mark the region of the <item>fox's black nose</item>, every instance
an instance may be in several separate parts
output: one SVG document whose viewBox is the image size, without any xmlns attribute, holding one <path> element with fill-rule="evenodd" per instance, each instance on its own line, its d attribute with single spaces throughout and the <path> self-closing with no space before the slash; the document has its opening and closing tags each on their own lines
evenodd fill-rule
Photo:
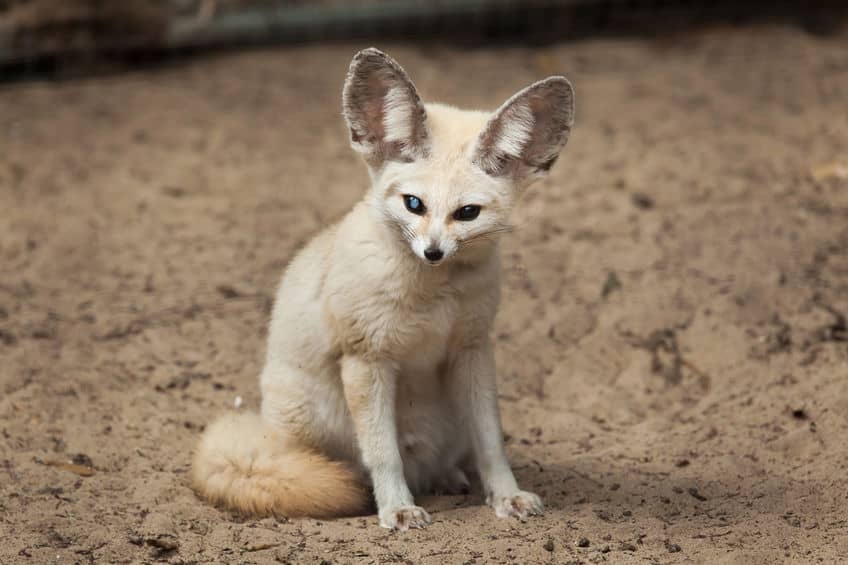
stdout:
<svg viewBox="0 0 848 565">
<path fill-rule="evenodd" d="M 437 248 L 429 248 L 423 252 L 427 260 L 435 262 L 442 259 L 444 255 L 443 251 Z"/>
</svg>

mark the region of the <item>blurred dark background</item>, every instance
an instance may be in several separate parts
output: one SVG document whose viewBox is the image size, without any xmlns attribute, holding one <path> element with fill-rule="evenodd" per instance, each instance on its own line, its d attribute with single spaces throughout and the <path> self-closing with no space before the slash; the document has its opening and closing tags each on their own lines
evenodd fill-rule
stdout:
<svg viewBox="0 0 848 565">
<path fill-rule="evenodd" d="M 7 81 L 36 75 L 67 76 L 123 68 L 129 65 L 157 62 L 202 51 L 255 45 L 376 38 L 450 42 L 473 46 L 494 43 L 545 44 L 590 36 L 675 34 L 696 26 L 739 25 L 761 22 L 786 22 L 817 34 L 830 34 L 845 25 L 848 3 L 840 0 L 817 0 L 810 2 L 786 0 L 432 0 L 5 0 L 0 0 L 0 76 Z"/>
</svg>

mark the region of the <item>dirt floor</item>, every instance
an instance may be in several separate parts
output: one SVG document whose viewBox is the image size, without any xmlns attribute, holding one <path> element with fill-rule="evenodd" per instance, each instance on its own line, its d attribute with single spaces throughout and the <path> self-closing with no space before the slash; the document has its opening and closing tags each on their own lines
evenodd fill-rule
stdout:
<svg viewBox="0 0 848 565">
<path fill-rule="evenodd" d="M 835 563 L 848 556 L 848 36 L 818 38 L 790 28 L 711 29 L 657 40 L 595 40 L 539 49 L 461 49 L 382 45 L 405 65 L 426 99 L 491 108 L 534 79 L 564 71 L 576 85 L 578 118 L 570 143 L 550 178 L 529 192 L 515 218 L 518 230 L 505 238 L 504 300 L 497 326 L 500 396 L 511 459 L 521 484 L 543 495 L 549 511 L 526 523 L 498 520 L 477 495 L 425 498 L 435 522 L 425 530 L 394 535 L 378 527 L 375 516 L 333 521 L 242 519 L 199 501 L 186 484 L 190 453 L 204 425 L 243 398 L 242 410 L 255 410 L 270 300 L 284 265 L 312 234 L 345 212 L 363 193 L 367 174 L 348 146 L 338 107 L 344 71 L 358 45 L 264 50 L 180 62 L 164 68 L 77 81 L 5 85 L 0 96 L 0 563 L 276 562 L 307 563 Z"/>
</svg>

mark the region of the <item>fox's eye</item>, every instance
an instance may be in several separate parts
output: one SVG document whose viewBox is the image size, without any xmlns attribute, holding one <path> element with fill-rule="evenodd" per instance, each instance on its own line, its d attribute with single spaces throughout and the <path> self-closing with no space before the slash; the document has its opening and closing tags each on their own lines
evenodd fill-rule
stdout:
<svg viewBox="0 0 848 565">
<path fill-rule="evenodd" d="M 476 219 L 479 215 L 481 207 L 477 205 L 466 205 L 456 210 L 453 215 L 454 219 L 462 221 L 470 221 Z"/>
<path fill-rule="evenodd" d="M 411 195 L 404 195 L 403 197 L 405 205 L 408 210 L 414 214 L 418 215 L 422 215 L 426 212 L 426 208 L 418 197 Z"/>
</svg>

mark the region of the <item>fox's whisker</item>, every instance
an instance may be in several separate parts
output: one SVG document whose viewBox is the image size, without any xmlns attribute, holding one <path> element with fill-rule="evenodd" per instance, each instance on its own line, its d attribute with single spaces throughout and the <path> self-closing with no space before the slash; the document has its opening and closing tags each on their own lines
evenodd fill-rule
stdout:
<svg viewBox="0 0 848 565">
<path fill-rule="evenodd" d="M 515 230 L 513 226 L 503 225 L 474 235 L 459 242 L 460 247 L 476 242 L 484 240 L 491 240 L 496 235 L 502 233 L 507 233 Z"/>
</svg>

